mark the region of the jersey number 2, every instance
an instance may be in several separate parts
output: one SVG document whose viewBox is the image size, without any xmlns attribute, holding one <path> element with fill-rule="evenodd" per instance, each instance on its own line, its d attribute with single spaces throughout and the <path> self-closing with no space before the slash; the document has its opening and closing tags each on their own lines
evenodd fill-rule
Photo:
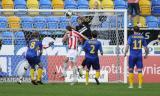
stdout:
<svg viewBox="0 0 160 96">
<path fill-rule="evenodd" d="M 90 53 L 93 54 L 95 53 L 95 46 L 93 45 L 91 45 L 91 48 Z"/>
<path fill-rule="evenodd" d="M 134 45 L 133 49 L 142 49 L 142 40 L 135 40 L 133 41 Z"/>
</svg>

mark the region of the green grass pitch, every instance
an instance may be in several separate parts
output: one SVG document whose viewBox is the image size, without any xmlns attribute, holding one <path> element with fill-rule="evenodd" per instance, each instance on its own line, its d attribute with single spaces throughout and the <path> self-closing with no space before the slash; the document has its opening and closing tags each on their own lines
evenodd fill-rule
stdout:
<svg viewBox="0 0 160 96">
<path fill-rule="evenodd" d="M 136 85 L 133 89 L 128 89 L 128 85 L 126 84 L 102 84 L 98 85 L 94 84 L 90 84 L 87 86 L 82 83 L 83 84 L 79 84 L 72 86 L 68 84 L 49 84 L 34 86 L 36 85 L 31 85 L 30 83 L 26 84 L 19 85 L 15 83 L 0 83 L 0 96 L 160 96 L 160 84 L 144 84 L 142 89 L 138 89 Z"/>
</svg>

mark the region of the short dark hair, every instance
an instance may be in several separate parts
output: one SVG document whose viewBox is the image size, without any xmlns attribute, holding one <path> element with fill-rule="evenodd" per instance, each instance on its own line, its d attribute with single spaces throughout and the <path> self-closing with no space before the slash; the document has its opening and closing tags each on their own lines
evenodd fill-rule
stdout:
<svg viewBox="0 0 160 96">
<path fill-rule="evenodd" d="M 140 28 L 138 26 L 134 26 L 133 28 L 134 32 L 136 32 L 140 33 Z"/>
<path fill-rule="evenodd" d="M 66 28 L 68 31 L 72 31 L 73 28 L 70 26 L 66 26 Z"/>
<path fill-rule="evenodd" d="M 39 38 L 39 32 L 33 32 L 32 34 L 32 38 Z"/>
<path fill-rule="evenodd" d="M 98 31 L 94 30 L 93 32 L 92 30 L 92 36 L 93 38 L 97 38 L 98 34 Z"/>
</svg>

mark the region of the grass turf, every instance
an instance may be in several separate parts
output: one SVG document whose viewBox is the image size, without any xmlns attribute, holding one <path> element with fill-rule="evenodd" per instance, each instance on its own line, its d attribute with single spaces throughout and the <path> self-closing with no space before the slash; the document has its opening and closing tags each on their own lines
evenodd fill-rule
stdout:
<svg viewBox="0 0 160 96">
<path fill-rule="evenodd" d="M 86 86 L 83 84 L 79 84 L 72 86 L 68 84 L 51 84 L 39 85 L 37 86 L 29 84 L 25 84 L 19 85 L 15 83 L 0 83 L 0 96 L 160 96 L 160 84 L 144 84 L 142 89 L 138 89 L 136 85 L 133 89 L 128 89 L 128 85 L 126 84 L 101 84 L 97 86 L 96 84 L 90 84 L 87 86 Z"/>
</svg>

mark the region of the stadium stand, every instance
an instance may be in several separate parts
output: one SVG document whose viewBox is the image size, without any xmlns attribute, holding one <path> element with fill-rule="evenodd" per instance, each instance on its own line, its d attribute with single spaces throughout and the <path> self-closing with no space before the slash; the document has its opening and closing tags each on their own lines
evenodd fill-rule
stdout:
<svg viewBox="0 0 160 96">
<path fill-rule="evenodd" d="M 151 15 L 151 4 L 150 0 L 140 0 L 139 3 L 140 11 L 141 15 Z"/>
<path fill-rule="evenodd" d="M 59 28 L 64 29 L 65 29 L 68 24 L 68 20 L 67 17 L 63 16 L 61 18 L 60 16 L 60 21 Z"/>
<path fill-rule="evenodd" d="M 20 23 L 20 18 L 16 16 L 9 16 L 8 19 L 9 28 L 21 28 Z"/>
<path fill-rule="evenodd" d="M 36 16 L 35 18 L 34 16 L 34 28 L 41 29 L 45 29 L 47 27 L 46 20 L 44 17 L 40 16 Z"/>
<path fill-rule="evenodd" d="M 64 4 L 63 0 L 52 0 L 52 5 L 54 9 L 64 9 Z M 54 13 L 54 15 L 64 15 L 64 14 L 60 12 L 58 13 Z"/>
<path fill-rule="evenodd" d="M 26 45 L 26 43 L 25 36 L 23 32 L 15 32 L 14 37 L 15 35 L 15 45 Z"/>
<path fill-rule="evenodd" d="M 77 9 L 77 5 L 75 1 L 76 0 L 65 0 L 64 4 L 64 8 L 67 9 Z"/>
<path fill-rule="evenodd" d="M 127 4 L 126 1 L 122 0 L 115 0 L 114 3 L 114 8 L 117 9 L 126 9 L 127 8 Z"/>
<path fill-rule="evenodd" d="M 96 9 L 94 8 L 95 6 L 95 2 L 94 4 L 95 0 L 90 0 L 89 3 L 90 10 L 91 9 Z M 98 7 L 99 10 L 101 8 L 101 4 L 100 0 L 97 0 L 98 4 L 99 9 Z"/>
<path fill-rule="evenodd" d="M 111 0 L 102 0 L 102 8 L 105 9 L 109 9 L 107 10 L 114 9 L 114 2 Z"/>
<path fill-rule="evenodd" d="M 22 28 L 26 29 L 30 29 L 33 28 L 33 18 L 28 16 L 24 16 L 22 17 L 21 18 L 21 24 Z"/>
<path fill-rule="evenodd" d="M 26 1 L 24 0 L 15 0 L 14 3 L 15 6 L 13 7 L 16 9 L 26 9 Z M 15 12 L 15 15 L 19 16 L 23 16 L 26 15 L 27 12 L 21 11 L 19 12 Z"/>
<path fill-rule="evenodd" d="M 14 9 L 14 4 L 13 0 L 2 0 L 2 8 L 5 9 Z M 9 15 L 13 15 L 15 13 L 13 12 L 3 12 L 3 14 L 8 16 Z"/>
<path fill-rule="evenodd" d="M 7 28 L 8 26 L 8 19 L 6 17 L 2 16 L 0 18 L 0 28 Z"/>
<path fill-rule="evenodd" d="M 80 9 L 89 9 L 89 2 L 86 0 L 78 0 L 77 3 L 77 8 Z"/>
<path fill-rule="evenodd" d="M 155 15 L 160 15 L 160 4 L 159 0 L 151 0 L 152 2 L 152 14 Z"/>
<path fill-rule="evenodd" d="M 146 20 L 147 27 L 152 28 L 158 28 L 158 21 L 157 17 L 153 16 L 148 16 L 147 15 Z"/>
<path fill-rule="evenodd" d="M 40 0 L 39 3 L 40 10 L 41 9 L 52 9 L 52 5 L 50 0 Z M 40 12 L 40 15 L 51 15 L 53 13 L 51 12 Z"/>
<path fill-rule="evenodd" d="M 58 29 L 59 27 L 59 17 L 53 16 L 48 17 L 46 18 L 47 26 L 48 29 Z"/>
<path fill-rule="evenodd" d="M 2 32 L 1 35 L 3 37 L 2 40 L 2 44 L 6 45 L 10 45 L 13 44 L 13 39 L 12 38 L 14 37 L 14 33 L 12 32 L 6 31 L 8 32 Z"/>
<path fill-rule="evenodd" d="M 30 9 L 35 9 L 33 10 L 39 9 L 39 4 L 38 0 L 27 0 L 27 8 Z M 39 12 L 28 12 L 28 15 L 35 16 L 39 15 Z"/>
</svg>

